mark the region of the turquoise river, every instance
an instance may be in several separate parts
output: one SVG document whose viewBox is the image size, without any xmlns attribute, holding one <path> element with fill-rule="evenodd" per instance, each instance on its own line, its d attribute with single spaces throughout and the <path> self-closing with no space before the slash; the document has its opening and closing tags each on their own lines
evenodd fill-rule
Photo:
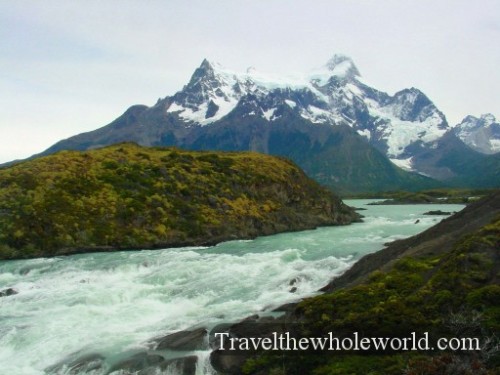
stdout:
<svg viewBox="0 0 500 375">
<path fill-rule="evenodd" d="M 45 369 L 73 356 L 94 353 L 102 354 L 110 364 L 135 351 L 145 350 L 153 338 L 172 332 L 197 326 L 208 326 L 271 310 L 280 305 L 313 295 L 332 278 L 342 273 L 363 255 L 382 249 L 385 243 L 410 236 L 422 231 L 442 220 L 446 216 L 427 216 L 422 214 L 428 210 L 460 211 L 463 205 L 407 205 L 369 206 L 370 200 L 347 200 L 346 204 L 367 209 L 359 212 L 365 216 L 363 223 L 261 237 L 253 240 L 231 241 L 212 247 L 192 247 L 157 250 L 83 254 L 74 256 L 0 262 L 0 289 L 13 288 L 19 293 L 0 298 L 0 374 L 19 375 L 38 375 L 47 373 Z M 198 359 L 197 374 L 210 374 L 209 352 L 196 352 Z M 290 280 L 295 280 L 296 291 L 291 293 Z M 96 369 L 92 374 L 97 375 L 108 372 Z M 61 369 L 57 374 L 67 373 Z"/>
</svg>

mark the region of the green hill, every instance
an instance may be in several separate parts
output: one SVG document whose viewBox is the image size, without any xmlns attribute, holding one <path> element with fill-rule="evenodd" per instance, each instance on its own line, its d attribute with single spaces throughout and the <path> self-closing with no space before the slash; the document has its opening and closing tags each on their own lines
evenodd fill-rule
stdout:
<svg viewBox="0 0 500 375">
<path fill-rule="evenodd" d="M 227 239 L 246 238 L 286 231 L 307 229 L 323 225 L 347 224 L 358 219 L 358 215 L 333 194 L 310 179 L 294 164 L 284 159 L 255 153 L 191 152 L 168 148 L 146 148 L 131 144 L 121 144 L 85 152 L 66 151 L 24 162 L 11 167 L 0 169 L 0 259 L 54 255 L 88 251 L 99 251 L 213 244 Z"/>
</svg>

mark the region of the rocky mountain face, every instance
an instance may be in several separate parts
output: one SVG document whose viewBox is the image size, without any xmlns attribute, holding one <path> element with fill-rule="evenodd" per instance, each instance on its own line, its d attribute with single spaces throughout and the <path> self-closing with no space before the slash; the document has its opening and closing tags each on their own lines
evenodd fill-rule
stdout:
<svg viewBox="0 0 500 375">
<path fill-rule="evenodd" d="M 415 88 L 403 90 L 392 96 L 363 84 L 359 71 L 350 58 L 336 54 L 323 68 L 302 77 L 279 78 L 263 76 L 253 70 L 240 74 L 225 70 L 205 60 L 182 91 L 164 101 L 166 112 L 178 115 L 184 122 L 205 125 L 211 124 L 237 110 L 239 117 L 247 117 L 262 118 L 271 123 L 279 120 L 287 110 L 313 124 L 348 125 L 399 164 L 412 155 L 411 148 L 417 142 L 427 146 L 441 137 L 449 127 L 444 116 L 424 94 Z"/>
<path fill-rule="evenodd" d="M 153 107 L 133 106 L 109 125 L 88 133 L 81 134 L 59 142 L 42 154 L 48 154 L 64 149 L 88 149 L 125 141 L 133 141 L 145 146 L 174 145 L 190 149 L 249 150 L 284 156 L 293 159 L 311 176 L 322 183 L 344 191 L 357 191 L 431 188 L 440 184 L 427 177 L 444 181 L 461 178 L 467 181 L 471 177 L 463 175 L 461 162 L 467 164 L 485 158 L 481 152 L 493 154 L 500 146 L 496 140 L 498 125 L 487 116 L 481 121 L 469 121 L 462 132 L 450 127 L 445 117 L 425 94 L 415 88 L 405 89 L 391 96 L 365 84 L 351 58 L 336 54 L 324 67 L 301 76 L 287 77 L 275 77 L 262 74 L 252 68 L 243 73 L 233 72 L 205 59 L 181 91 L 158 101 Z M 476 143 L 483 151 L 470 149 Z M 466 161 L 462 161 L 460 154 L 469 155 Z"/>
<path fill-rule="evenodd" d="M 485 114 L 478 118 L 472 116 L 468 116 L 459 124 L 453 129 L 454 134 L 461 140 L 471 148 L 483 154 L 494 154 L 500 152 L 500 122 L 491 114 Z"/>
</svg>

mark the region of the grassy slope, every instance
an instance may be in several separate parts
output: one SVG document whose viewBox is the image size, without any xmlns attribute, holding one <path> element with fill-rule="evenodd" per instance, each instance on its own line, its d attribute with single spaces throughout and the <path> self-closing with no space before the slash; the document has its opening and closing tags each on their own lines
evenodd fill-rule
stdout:
<svg viewBox="0 0 500 375">
<path fill-rule="evenodd" d="M 456 219 L 451 218 L 421 235 L 399 242 L 384 255 L 390 259 L 381 259 L 380 252 L 367 257 L 366 264 L 361 263 L 353 272 L 330 286 L 330 292 L 301 302 L 296 309 L 294 320 L 300 322 L 303 336 L 320 337 L 330 332 L 339 337 L 352 337 L 353 331 L 371 337 L 408 337 L 413 332 L 429 332 L 432 337 L 479 337 L 484 344 L 486 338 L 494 338 L 500 331 L 500 261 L 497 253 L 500 248 L 500 192 L 480 202 Z M 481 352 L 463 352 L 384 353 L 376 352 L 346 353 L 334 352 L 328 355 L 287 355 L 286 374 L 403 374 L 497 374 L 500 369 L 498 341 L 496 336 L 497 350 L 492 350 L 492 345 L 486 345 Z M 278 358 L 268 355 L 246 362 L 245 371 L 250 374 L 283 374 L 283 356 Z M 478 225 L 471 222 L 471 215 L 487 216 L 488 223 L 471 232 L 467 225 Z M 447 238 L 452 229 L 468 233 L 461 237 Z M 440 232 L 447 240 L 443 243 L 438 237 Z M 476 217 L 477 222 L 485 221 L 482 217 Z"/>
<path fill-rule="evenodd" d="M 294 164 L 284 159 L 253 153 L 190 152 L 161 148 L 146 148 L 131 144 L 122 144 L 85 152 L 66 151 L 22 163 L 0 170 L 0 258 L 28 257 L 94 250 L 109 250 L 119 248 L 152 248 L 190 244 L 207 244 L 233 238 L 246 238 L 283 231 L 313 228 L 320 225 L 345 224 L 357 218 L 355 213 L 331 193 L 310 179 Z"/>
</svg>

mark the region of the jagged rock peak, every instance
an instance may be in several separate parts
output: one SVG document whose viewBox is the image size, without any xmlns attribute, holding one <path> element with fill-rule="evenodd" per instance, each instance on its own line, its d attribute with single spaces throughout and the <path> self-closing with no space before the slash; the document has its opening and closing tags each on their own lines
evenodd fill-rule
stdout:
<svg viewBox="0 0 500 375">
<path fill-rule="evenodd" d="M 208 70 L 213 70 L 213 64 L 205 58 L 204 58 L 199 68 L 201 69 Z"/>
<path fill-rule="evenodd" d="M 201 81 L 206 80 L 214 80 L 216 75 L 216 69 L 219 64 L 212 62 L 205 58 L 202 62 L 200 66 L 195 70 L 187 86 L 187 87 L 191 87 L 197 84 Z"/>
<path fill-rule="evenodd" d="M 494 115 L 490 113 L 485 113 L 487 114 L 481 114 L 479 118 L 472 115 L 470 115 L 466 116 L 458 126 L 465 127 L 487 127 L 493 124 L 498 122 L 498 121 Z"/>
</svg>

